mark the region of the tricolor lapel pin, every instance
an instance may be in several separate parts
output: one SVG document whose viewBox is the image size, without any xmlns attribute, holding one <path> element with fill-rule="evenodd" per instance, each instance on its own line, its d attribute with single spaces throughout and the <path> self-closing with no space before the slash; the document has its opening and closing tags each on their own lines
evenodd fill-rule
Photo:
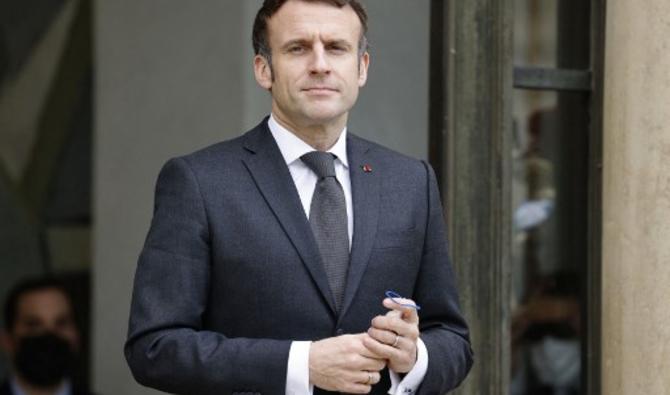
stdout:
<svg viewBox="0 0 670 395">
<path fill-rule="evenodd" d="M 364 164 L 362 167 L 362 168 L 365 173 L 371 173 L 372 171 L 372 167 L 368 164 Z"/>
</svg>

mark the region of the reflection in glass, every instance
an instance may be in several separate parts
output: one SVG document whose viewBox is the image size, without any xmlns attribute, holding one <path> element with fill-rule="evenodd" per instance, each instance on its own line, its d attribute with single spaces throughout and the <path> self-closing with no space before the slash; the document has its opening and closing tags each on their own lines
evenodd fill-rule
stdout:
<svg viewBox="0 0 670 395">
<path fill-rule="evenodd" d="M 511 395 L 538 394 L 568 395 L 581 393 L 584 367 L 585 301 L 584 285 L 587 271 L 587 238 L 589 93 L 517 90 L 513 100 L 514 130 L 512 203 L 513 223 L 511 316 Z M 589 69 L 590 3 L 576 0 L 515 0 L 514 45 L 514 65 L 519 66 L 576 69 Z"/>
<path fill-rule="evenodd" d="M 560 184 L 556 177 L 564 177 L 565 171 L 560 125 L 558 118 L 559 95 L 554 92 L 533 93 L 530 99 L 527 91 L 516 91 L 516 102 L 530 104 L 516 107 L 513 194 L 513 279 L 512 308 L 512 363 L 511 394 L 578 394 L 580 389 L 581 371 L 581 303 L 580 274 L 574 266 L 562 259 L 561 248 L 571 248 L 562 244 L 560 215 L 566 212 L 557 210 Z"/>
</svg>

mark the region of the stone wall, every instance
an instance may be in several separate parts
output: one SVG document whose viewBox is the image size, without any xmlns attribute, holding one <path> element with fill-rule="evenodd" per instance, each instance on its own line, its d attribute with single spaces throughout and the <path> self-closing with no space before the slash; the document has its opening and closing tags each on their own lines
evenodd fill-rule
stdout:
<svg viewBox="0 0 670 395">
<path fill-rule="evenodd" d="M 670 72 L 670 45 L 667 38 L 670 34 L 670 2 L 663 0 L 648 0 L 644 5 L 624 0 L 607 1 L 606 57 L 604 123 L 603 305 L 603 365 L 603 394 L 670 394 L 670 240 Z"/>
</svg>

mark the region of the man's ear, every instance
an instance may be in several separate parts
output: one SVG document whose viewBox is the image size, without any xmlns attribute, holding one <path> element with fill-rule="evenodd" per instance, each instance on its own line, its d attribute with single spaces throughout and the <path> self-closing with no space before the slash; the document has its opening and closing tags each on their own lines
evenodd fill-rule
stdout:
<svg viewBox="0 0 670 395">
<path fill-rule="evenodd" d="M 263 88 L 267 90 L 271 90 L 273 81 L 272 71 L 271 66 L 268 61 L 265 57 L 257 54 L 254 58 L 254 72 L 257 83 Z"/>
<path fill-rule="evenodd" d="M 367 51 L 360 57 L 359 68 L 359 76 L 358 83 L 359 87 L 363 87 L 366 83 L 368 75 L 368 71 L 370 63 L 370 56 Z"/>
<path fill-rule="evenodd" d="M 0 346 L 5 353 L 6 354 L 11 356 L 14 355 L 15 351 L 15 345 L 13 340 L 9 333 L 3 328 L 4 329 L 0 329 Z"/>
</svg>

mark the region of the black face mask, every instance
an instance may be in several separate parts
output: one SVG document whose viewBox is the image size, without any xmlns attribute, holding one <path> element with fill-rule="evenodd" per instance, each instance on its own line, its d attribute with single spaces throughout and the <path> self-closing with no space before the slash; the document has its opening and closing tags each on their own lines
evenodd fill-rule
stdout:
<svg viewBox="0 0 670 395">
<path fill-rule="evenodd" d="M 71 374 L 72 367 L 74 363 L 74 353 L 69 343 L 61 337 L 51 333 L 47 333 L 39 335 L 22 337 L 19 341 L 18 348 L 14 358 L 14 364 L 17 371 L 20 376 L 29 383 L 37 387 L 51 387 L 60 383 L 63 379 Z"/>
</svg>

